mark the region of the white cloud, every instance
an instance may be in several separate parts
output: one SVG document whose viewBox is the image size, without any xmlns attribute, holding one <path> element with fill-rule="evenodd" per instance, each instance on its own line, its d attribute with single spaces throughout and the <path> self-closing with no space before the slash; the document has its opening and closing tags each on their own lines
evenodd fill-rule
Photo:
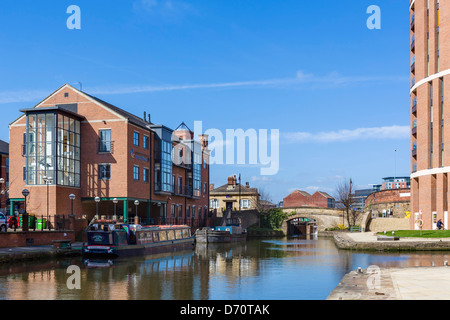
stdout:
<svg viewBox="0 0 450 320">
<path fill-rule="evenodd" d="M 286 142 L 295 143 L 320 142 L 322 143 L 335 142 L 343 142 L 359 140 L 378 139 L 409 139 L 410 131 L 410 126 L 401 126 L 395 125 L 391 126 L 368 128 L 361 128 L 350 130 L 345 129 L 337 131 L 321 132 L 316 133 L 304 132 L 294 132 L 281 134 Z"/>
<path fill-rule="evenodd" d="M 287 78 L 226 82 L 186 84 L 137 85 L 137 86 L 117 85 L 113 87 L 94 87 L 86 88 L 86 92 L 95 95 L 114 95 L 174 91 L 231 88 L 249 87 L 310 89 L 323 89 L 357 83 L 368 83 L 381 81 L 386 82 L 407 82 L 408 78 L 392 76 L 354 77 L 342 76 L 336 73 L 332 73 L 322 76 L 318 76 L 311 74 L 307 74 L 300 70 L 296 73 L 295 77 Z M 48 95 L 48 91 L 42 90 L 22 90 L 18 91 L 0 92 L 0 103 L 23 102 L 33 101 L 44 98 Z M 183 7 L 180 2 L 168 1 L 146 0 L 135 1 L 135 5 L 139 5 L 143 8 L 150 10 L 154 7 L 162 7 L 172 10 L 176 7 Z M 297 139 L 301 139 L 301 133 L 296 133 Z M 165 4 L 164 6 L 160 2 Z"/>
</svg>

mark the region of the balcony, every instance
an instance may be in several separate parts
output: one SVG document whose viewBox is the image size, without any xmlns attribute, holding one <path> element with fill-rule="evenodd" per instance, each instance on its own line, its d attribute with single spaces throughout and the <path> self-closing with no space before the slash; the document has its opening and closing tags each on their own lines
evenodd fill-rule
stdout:
<svg viewBox="0 0 450 320">
<path fill-rule="evenodd" d="M 412 173 L 418 172 L 417 171 L 417 163 L 414 163 L 412 166 Z"/>
<path fill-rule="evenodd" d="M 98 153 L 109 153 L 114 154 L 114 141 L 97 141 L 98 145 Z"/>
<path fill-rule="evenodd" d="M 411 87 L 414 87 L 415 83 L 415 77 L 413 77 L 411 83 Z"/>
<path fill-rule="evenodd" d="M 415 14 L 413 14 L 411 20 L 410 25 L 410 29 L 413 30 L 414 30 L 415 22 Z"/>
<path fill-rule="evenodd" d="M 412 108 L 412 113 L 415 113 L 417 110 L 417 98 L 415 98 L 413 99 Z"/>
<path fill-rule="evenodd" d="M 412 126 L 412 135 L 416 135 L 417 131 L 417 120 L 414 120 Z"/>
<path fill-rule="evenodd" d="M 415 54 L 412 58 L 411 67 L 411 72 L 414 72 L 415 70 Z"/>
<path fill-rule="evenodd" d="M 415 35 L 413 35 L 411 42 L 411 51 L 414 51 L 415 47 Z"/>
</svg>

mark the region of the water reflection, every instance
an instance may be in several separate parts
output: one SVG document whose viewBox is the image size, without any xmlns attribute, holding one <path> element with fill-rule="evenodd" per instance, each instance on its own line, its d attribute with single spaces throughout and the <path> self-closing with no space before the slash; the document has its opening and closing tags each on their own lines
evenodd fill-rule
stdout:
<svg viewBox="0 0 450 320">
<path fill-rule="evenodd" d="M 357 253 L 338 250 L 331 239 L 317 239 L 285 238 L 273 240 L 251 240 L 244 243 L 233 244 L 197 245 L 194 250 L 175 253 L 110 260 L 86 260 L 79 258 L 39 263 L 24 263 L 0 267 L 0 299 L 19 299 L 32 300 L 36 299 L 115 300 L 173 300 L 236 300 L 277 299 L 292 300 L 325 299 L 348 271 L 375 265 L 382 267 L 441 266 L 450 258 L 446 252 L 385 254 L 381 253 Z M 66 283 L 70 275 L 66 269 L 72 264 L 80 267 L 80 276 L 81 290 L 69 290 Z"/>
</svg>

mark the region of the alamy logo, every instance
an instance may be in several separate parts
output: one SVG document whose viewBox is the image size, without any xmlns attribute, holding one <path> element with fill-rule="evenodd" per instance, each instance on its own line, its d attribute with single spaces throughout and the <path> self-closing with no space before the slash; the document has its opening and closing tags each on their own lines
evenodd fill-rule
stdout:
<svg viewBox="0 0 450 320">
<path fill-rule="evenodd" d="M 380 266 L 372 265 L 367 268 L 367 274 L 371 274 L 370 275 L 367 280 L 367 288 L 370 290 L 377 290 L 381 289 L 381 269 L 378 267 Z"/>
<path fill-rule="evenodd" d="M 67 20 L 67 28 L 70 30 L 77 29 L 81 29 L 81 11 L 79 6 L 75 5 L 70 5 L 67 9 L 67 14 L 71 14 Z"/>
<path fill-rule="evenodd" d="M 68 289 L 71 290 L 75 289 L 80 290 L 81 288 L 81 270 L 79 266 L 75 265 L 70 265 L 67 269 L 66 273 L 71 274 L 68 278 L 66 284 Z"/>
<path fill-rule="evenodd" d="M 381 10 L 379 6 L 375 5 L 372 5 L 367 8 L 367 14 L 371 14 L 367 21 L 367 28 L 371 30 L 377 29 L 381 29 Z"/>
</svg>

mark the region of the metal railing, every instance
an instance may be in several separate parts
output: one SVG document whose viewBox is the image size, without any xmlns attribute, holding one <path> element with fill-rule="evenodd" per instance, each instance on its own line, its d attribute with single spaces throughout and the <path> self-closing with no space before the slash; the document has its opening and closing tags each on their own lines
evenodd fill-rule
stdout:
<svg viewBox="0 0 450 320">
<path fill-rule="evenodd" d="M 43 215 L 28 215 L 28 231 L 68 231 L 74 229 L 74 223 L 75 219 L 80 219 L 82 216 L 64 215 L 49 216 Z M 23 231 L 24 223 L 24 218 L 23 214 L 18 216 L 6 216 L 7 231 L 10 232 Z"/>
</svg>

